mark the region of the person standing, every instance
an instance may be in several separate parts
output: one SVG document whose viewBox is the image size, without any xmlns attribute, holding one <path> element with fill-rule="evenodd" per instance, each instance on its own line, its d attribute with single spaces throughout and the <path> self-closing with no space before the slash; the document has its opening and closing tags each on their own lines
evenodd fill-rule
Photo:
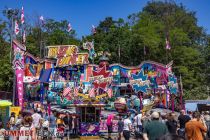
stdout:
<svg viewBox="0 0 210 140">
<path fill-rule="evenodd" d="M 138 114 L 137 112 L 136 115 L 134 118 L 134 123 L 136 127 L 135 130 L 140 131 L 138 132 L 142 132 L 142 128 L 143 130 L 142 125 L 141 118 L 142 120 L 142 114 L 140 113 Z"/>
<path fill-rule="evenodd" d="M 174 118 L 174 115 L 171 113 L 169 113 L 167 118 L 168 120 L 167 122 L 166 120 L 166 125 L 170 134 L 176 134 L 177 130 L 177 122 Z"/>
<path fill-rule="evenodd" d="M 77 116 L 72 116 L 72 132 L 75 137 L 77 135 L 77 131 L 78 121 L 76 117 Z"/>
<path fill-rule="evenodd" d="M 34 114 L 32 116 L 33 120 L 33 124 L 36 129 L 40 128 L 39 127 L 40 119 L 42 118 L 41 115 L 36 111 L 38 110 L 34 110 Z"/>
<path fill-rule="evenodd" d="M 208 129 L 207 132 L 206 138 L 209 139 L 210 139 L 210 118 L 209 111 L 206 111 L 204 114 L 204 119 L 206 123 L 207 129 Z"/>
<path fill-rule="evenodd" d="M 111 135 L 112 131 L 113 121 L 114 115 L 113 114 L 109 114 L 107 118 L 107 122 L 105 123 L 107 123 L 108 133 L 108 139 L 111 140 Z"/>
<path fill-rule="evenodd" d="M 121 140 L 121 136 L 123 131 L 124 122 L 122 121 L 122 117 L 120 115 L 118 123 L 118 140 Z"/>
<path fill-rule="evenodd" d="M 181 110 L 180 113 L 179 118 L 178 116 L 178 121 L 180 129 L 178 131 L 178 135 L 183 136 L 181 137 L 185 137 L 185 124 L 192 119 L 187 115 L 185 114 L 185 110 Z"/>
<path fill-rule="evenodd" d="M 20 131 L 30 131 L 28 135 L 29 136 L 19 136 L 19 140 L 31 140 L 35 138 L 35 129 L 32 124 L 33 120 L 34 119 L 30 116 L 26 116 L 24 119 L 24 124 L 23 125 L 20 129 Z"/>
<path fill-rule="evenodd" d="M 49 128 L 50 132 L 55 136 L 52 136 L 52 138 L 53 140 L 56 135 L 56 119 L 55 114 L 56 113 L 52 112 L 49 117 L 48 120 L 49 118 Z"/>
<path fill-rule="evenodd" d="M 159 121 L 160 116 L 158 112 L 153 112 L 151 116 L 152 120 L 151 122 L 147 123 L 143 131 L 143 136 L 144 140 L 155 140 L 160 137 L 166 134 L 167 132 L 168 134 L 168 130 L 166 125 Z"/>
<path fill-rule="evenodd" d="M 16 113 L 12 112 L 10 118 L 9 117 L 9 122 L 12 128 L 13 126 L 14 128 L 15 122 L 16 124 L 15 119 L 15 114 Z"/>
<path fill-rule="evenodd" d="M 3 128 L 3 124 L 4 123 L 0 122 L 0 140 L 5 140 L 5 139 L 4 135 L 3 135 L 6 130 Z"/>
<path fill-rule="evenodd" d="M 206 126 L 204 118 L 201 118 L 201 116 L 199 112 L 193 112 L 192 116 L 193 118 L 193 119 L 186 123 L 185 130 L 186 134 L 186 138 L 189 140 L 203 140 L 204 138 L 203 133 L 207 132 L 207 126 Z"/>
<path fill-rule="evenodd" d="M 132 129 L 132 123 L 130 119 L 130 114 L 127 114 L 126 119 L 124 121 L 123 131 L 123 135 L 125 139 L 125 140 L 129 140 L 130 138 L 130 132 Z"/>
</svg>

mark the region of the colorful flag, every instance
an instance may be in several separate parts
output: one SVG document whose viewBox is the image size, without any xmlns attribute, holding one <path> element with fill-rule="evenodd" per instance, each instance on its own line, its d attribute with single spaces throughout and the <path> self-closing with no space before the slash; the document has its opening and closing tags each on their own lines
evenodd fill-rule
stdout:
<svg viewBox="0 0 210 140">
<path fill-rule="evenodd" d="M 170 50 L 171 49 L 170 44 L 168 38 L 166 38 L 166 49 Z"/>
<path fill-rule="evenodd" d="M 110 87 L 107 91 L 108 96 L 110 99 L 113 95 L 113 92 L 111 88 Z"/>
<path fill-rule="evenodd" d="M 89 96 L 91 97 L 95 97 L 95 89 L 93 88 L 92 87 L 89 91 Z"/>
<path fill-rule="evenodd" d="M 20 32 L 19 27 L 17 20 L 15 20 L 15 33 L 16 35 L 19 34 L 19 30 Z"/>
<path fill-rule="evenodd" d="M 39 18 L 42 24 L 43 26 L 44 24 L 44 17 L 43 16 L 39 16 L 41 17 Z"/>
<path fill-rule="evenodd" d="M 78 93 L 79 91 L 77 87 L 75 88 L 74 89 L 74 96 L 78 96 Z"/>
<path fill-rule="evenodd" d="M 92 29 L 91 30 L 92 34 L 96 34 L 96 29 L 94 25 L 92 25 Z"/>
<path fill-rule="evenodd" d="M 23 34 L 23 43 L 27 42 L 26 41 L 26 34 L 24 29 Z"/>
<path fill-rule="evenodd" d="M 72 29 L 72 27 L 70 23 L 69 22 L 67 31 L 70 32 Z"/>
<path fill-rule="evenodd" d="M 64 97 L 68 95 L 70 93 L 71 89 L 70 87 L 66 87 L 63 91 L 63 95 Z"/>
<path fill-rule="evenodd" d="M 87 42 L 83 43 L 83 49 L 87 49 L 89 52 L 89 58 L 92 59 L 97 56 L 96 55 L 94 48 L 94 42 L 93 41 L 91 42 Z"/>
<path fill-rule="evenodd" d="M 21 17 L 21 24 L 25 23 L 24 22 L 24 8 L 22 6 Z"/>
</svg>

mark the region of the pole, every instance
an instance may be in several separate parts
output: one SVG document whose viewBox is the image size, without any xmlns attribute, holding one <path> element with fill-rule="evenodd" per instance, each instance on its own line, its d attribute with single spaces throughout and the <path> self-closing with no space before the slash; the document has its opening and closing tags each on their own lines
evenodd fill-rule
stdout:
<svg viewBox="0 0 210 140">
<path fill-rule="evenodd" d="M 12 52 L 13 48 L 12 44 L 13 38 L 13 27 L 14 29 L 13 25 L 14 27 L 13 22 L 13 14 L 11 17 L 11 27 L 10 40 L 11 38 L 10 42 L 11 46 L 10 51 L 10 61 L 12 64 Z"/>
<path fill-rule="evenodd" d="M 40 43 L 40 58 L 42 58 L 41 49 L 42 44 L 42 40 L 41 39 L 42 39 L 41 35 L 42 35 L 41 31 L 42 33 L 41 28 L 40 26 L 40 40 L 39 39 Z"/>
<path fill-rule="evenodd" d="M 180 73 L 180 91 L 181 89 L 180 94 L 180 99 L 181 109 L 182 109 L 186 108 L 183 106 L 183 98 L 182 100 L 183 92 L 183 88 L 181 75 Z"/>
<path fill-rule="evenodd" d="M 12 56 L 13 48 L 13 35 L 14 23 L 14 19 L 12 14 L 11 19 L 11 32 L 10 36 L 11 40 L 10 41 L 11 45 L 10 56 L 10 60 L 12 64 L 12 60 L 13 56 L 12 58 L 13 54 Z M 15 106 L 15 102 L 16 88 L 16 80 L 15 69 L 13 69 L 13 95 L 12 100 L 13 106 Z"/>
<path fill-rule="evenodd" d="M 94 40 L 93 38 L 92 43 L 94 50 L 95 53 L 94 43 Z M 93 56 L 92 64 L 93 63 L 94 65 L 94 57 L 96 56 Z M 95 55 L 95 54 L 94 53 L 94 55 Z"/>
<path fill-rule="evenodd" d="M 121 48 L 119 42 L 119 38 L 118 40 L 118 51 L 119 63 L 120 65 L 121 60 L 120 56 L 121 58 L 121 56 L 120 52 L 121 54 Z"/>
</svg>

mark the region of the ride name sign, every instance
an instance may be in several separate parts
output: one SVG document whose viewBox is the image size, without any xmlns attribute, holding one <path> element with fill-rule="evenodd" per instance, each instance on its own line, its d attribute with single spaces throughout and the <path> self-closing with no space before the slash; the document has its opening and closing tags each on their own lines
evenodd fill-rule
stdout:
<svg viewBox="0 0 210 140">
<path fill-rule="evenodd" d="M 57 59 L 56 65 L 57 67 L 61 67 L 71 65 L 79 65 L 88 64 L 89 62 L 88 57 L 89 57 L 88 53 L 78 53 L 78 47 L 74 45 L 62 45 L 58 46 L 50 46 L 46 47 L 48 48 L 47 58 L 53 58 Z"/>
</svg>

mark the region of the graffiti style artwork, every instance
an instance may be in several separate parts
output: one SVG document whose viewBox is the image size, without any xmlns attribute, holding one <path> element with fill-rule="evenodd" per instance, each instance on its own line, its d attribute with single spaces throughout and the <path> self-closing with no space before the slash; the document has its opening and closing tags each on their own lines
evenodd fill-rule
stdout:
<svg viewBox="0 0 210 140">
<path fill-rule="evenodd" d="M 178 88 L 177 77 L 176 79 L 175 75 L 169 75 L 168 80 L 169 80 L 168 84 L 170 92 L 173 94 L 177 94 Z"/>
<path fill-rule="evenodd" d="M 94 48 L 94 42 L 93 41 L 91 42 L 87 42 L 83 43 L 83 48 L 88 50 L 89 52 L 89 58 L 92 59 L 97 56 L 96 55 Z"/>
<path fill-rule="evenodd" d="M 143 70 L 141 70 L 137 75 L 133 74 L 132 75 L 133 80 L 130 80 L 130 84 L 131 84 L 133 88 L 136 93 L 141 92 L 146 93 L 148 88 L 149 88 L 149 86 L 150 80 L 149 82 L 148 77 L 146 74 L 145 76 Z"/>
<path fill-rule="evenodd" d="M 90 124 L 86 123 L 81 123 L 81 127 L 80 131 L 82 134 L 82 136 L 94 135 L 98 135 L 99 129 L 100 131 L 100 127 L 99 123 L 88 123 Z"/>
<path fill-rule="evenodd" d="M 106 70 L 106 69 L 105 65 L 104 67 L 100 68 L 99 67 L 97 71 L 93 71 L 93 76 L 89 78 L 91 83 L 93 84 L 95 89 L 99 89 L 100 88 L 104 90 L 105 90 L 105 89 L 109 83 L 110 85 L 111 83 L 113 78 L 112 77 L 111 72 Z"/>
<path fill-rule="evenodd" d="M 48 56 L 46 57 L 51 58 L 56 58 L 57 60 L 56 66 L 59 67 L 61 67 L 71 65 L 80 65 L 87 64 L 89 63 L 88 58 L 89 57 L 88 53 L 78 53 L 78 49 L 77 46 L 73 45 L 62 45 L 60 46 L 48 46 Z"/>
<path fill-rule="evenodd" d="M 23 106 L 23 100 L 24 88 L 23 84 L 24 70 L 24 51 L 26 50 L 25 46 L 24 46 L 20 44 L 16 41 L 14 39 L 13 44 L 14 54 L 13 67 L 14 71 L 15 69 L 16 80 L 17 82 L 16 87 L 18 95 L 18 98 L 19 104 L 22 108 Z"/>
<path fill-rule="evenodd" d="M 23 60 L 24 52 L 18 48 L 16 49 L 14 49 L 14 53 L 13 68 L 14 70 L 19 69 L 24 69 L 24 65 Z"/>
</svg>

